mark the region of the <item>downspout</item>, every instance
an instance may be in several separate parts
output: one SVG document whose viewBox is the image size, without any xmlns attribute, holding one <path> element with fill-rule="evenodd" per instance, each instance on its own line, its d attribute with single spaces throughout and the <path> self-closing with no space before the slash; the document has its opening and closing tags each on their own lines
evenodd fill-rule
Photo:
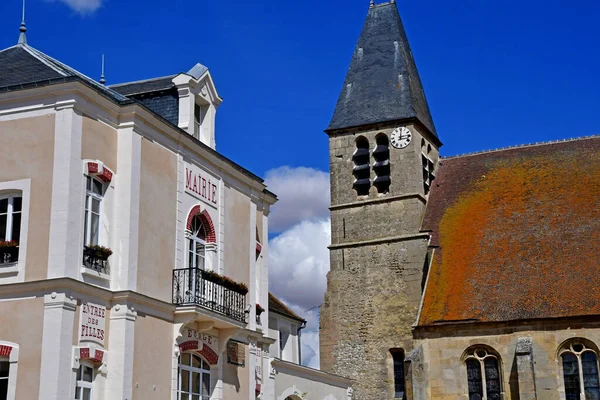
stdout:
<svg viewBox="0 0 600 400">
<path fill-rule="evenodd" d="M 298 349 L 298 357 L 299 361 L 298 364 L 301 365 L 302 365 L 302 353 L 301 334 L 301 330 L 305 328 L 306 328 L 307 323 L 305 320 L 300 326 L 297 331 Z"/>
</svg>

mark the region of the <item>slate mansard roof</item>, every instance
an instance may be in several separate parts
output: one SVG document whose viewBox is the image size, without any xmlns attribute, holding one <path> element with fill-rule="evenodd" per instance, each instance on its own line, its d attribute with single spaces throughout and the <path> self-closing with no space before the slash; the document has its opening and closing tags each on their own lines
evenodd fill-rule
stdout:
<svg viewBox="0 0 600 400">
<path fill-rule="evenodd" d="M 418 324 L 422 326 L 458 322 L 496 322 L 532 319 L 600 315 L 600 182 L 600 136 L 455 157 L 441 160 L 438 174 L 431 192 L 422 228 L 432 232 L 432 244 L 435 248 Z"/>
<path fill-rule="evenodd" d="M 143 99 L 136 95 L 142 93 L 146 94 L 162 90 L 168 77 L 129 83 L 114 86 L 116 90 L 103 85 L 55 59 L 28 45 L 20 42 L 16 45 L 0 51 L 0 94 L 39 87 L 76 81 L 81 83 L 118 105 L 139 104 L 183 134 L 188 134 L 177 126 L 178 110 L 178 104 L 174 105 L 173 93 L 168 94 L 167 102 L 153 103 L 156 97 L 150 97 Z M 225 162 L 235 169 L 254 180 L 264 184 L 264 180 L 226 157 L 197 140 L 193 139 L 201 147 Z M 201 64 L 196 64 L 187 74 L 196 78 L 204 74 L 208 69 Z M 275 198 L 277 196 L 265 189 L 265 193 Z"/>
<path fill-rule="evenodd" d="M 325 132 L 385 122 L 408 120 L 418 120 L 437 138 L 436 131 L 410 46 L 395 2 L 371 6 L 354 52 L 347 75 L 330 124 Z"/>
</svg>

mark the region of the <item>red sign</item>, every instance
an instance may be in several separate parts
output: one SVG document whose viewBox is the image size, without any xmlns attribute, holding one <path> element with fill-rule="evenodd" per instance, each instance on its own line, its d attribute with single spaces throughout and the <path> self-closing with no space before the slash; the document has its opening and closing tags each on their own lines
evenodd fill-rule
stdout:
<svg viewBox="0 0 600 400">
<path fill-rule="evenodd" d="M 12 351 L 12 346 L 0 345 L 0 356 L 9 357 Z"/>
<path fill-rule="evenodd" d="M 211 181 L 210 177 L 207 178 L 200 173 L 193 171 L 186 166 L 185 173 L 185 187 L 186 191 L 191 193 L 195 196 L 215 205 L 217 204 L 218 198 L 217 182 Z"/>
</svg>

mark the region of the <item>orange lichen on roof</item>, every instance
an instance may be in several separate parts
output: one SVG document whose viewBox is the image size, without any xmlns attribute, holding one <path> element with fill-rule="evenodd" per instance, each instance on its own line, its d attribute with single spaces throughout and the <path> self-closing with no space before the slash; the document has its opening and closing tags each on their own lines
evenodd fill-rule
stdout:
<svg viewBox="0 0 600 400">
<path fill-rule="evenodd" d="M 502 321 L 570 316 L 600 315 L 600 143 L 600 137 L 585 140 L 508 150 L 446 160 L 440 168 L 437 186 L 432 191 L 423 227 L 433 231 L 433 244 L 438 246 L 431 267 L 419 322 L 423 325 L 454 321 Z"/>
</svg>

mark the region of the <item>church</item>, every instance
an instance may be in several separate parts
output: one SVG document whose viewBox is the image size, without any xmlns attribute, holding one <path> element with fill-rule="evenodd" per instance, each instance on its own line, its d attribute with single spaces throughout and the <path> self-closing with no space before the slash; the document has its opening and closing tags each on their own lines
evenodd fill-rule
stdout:
<svg viewBox="0 0 600 400">
<path fill-rule="evenodd" d="M 392 399 L 539 400 L 570 400 L 599 399 L 600 297 L 598 263 L 600 232 L 600 135 L 449 157 L 440 157 L 443 135 L 437 132 L 396 3 L 377 4 L 372 1 L 327 132 L 329 139 L 331 179 L 331 264 L 324 303 L 321 309 L 320 342 L 321 369 L 353 379 L 354 400 Z"/>
</svg>

